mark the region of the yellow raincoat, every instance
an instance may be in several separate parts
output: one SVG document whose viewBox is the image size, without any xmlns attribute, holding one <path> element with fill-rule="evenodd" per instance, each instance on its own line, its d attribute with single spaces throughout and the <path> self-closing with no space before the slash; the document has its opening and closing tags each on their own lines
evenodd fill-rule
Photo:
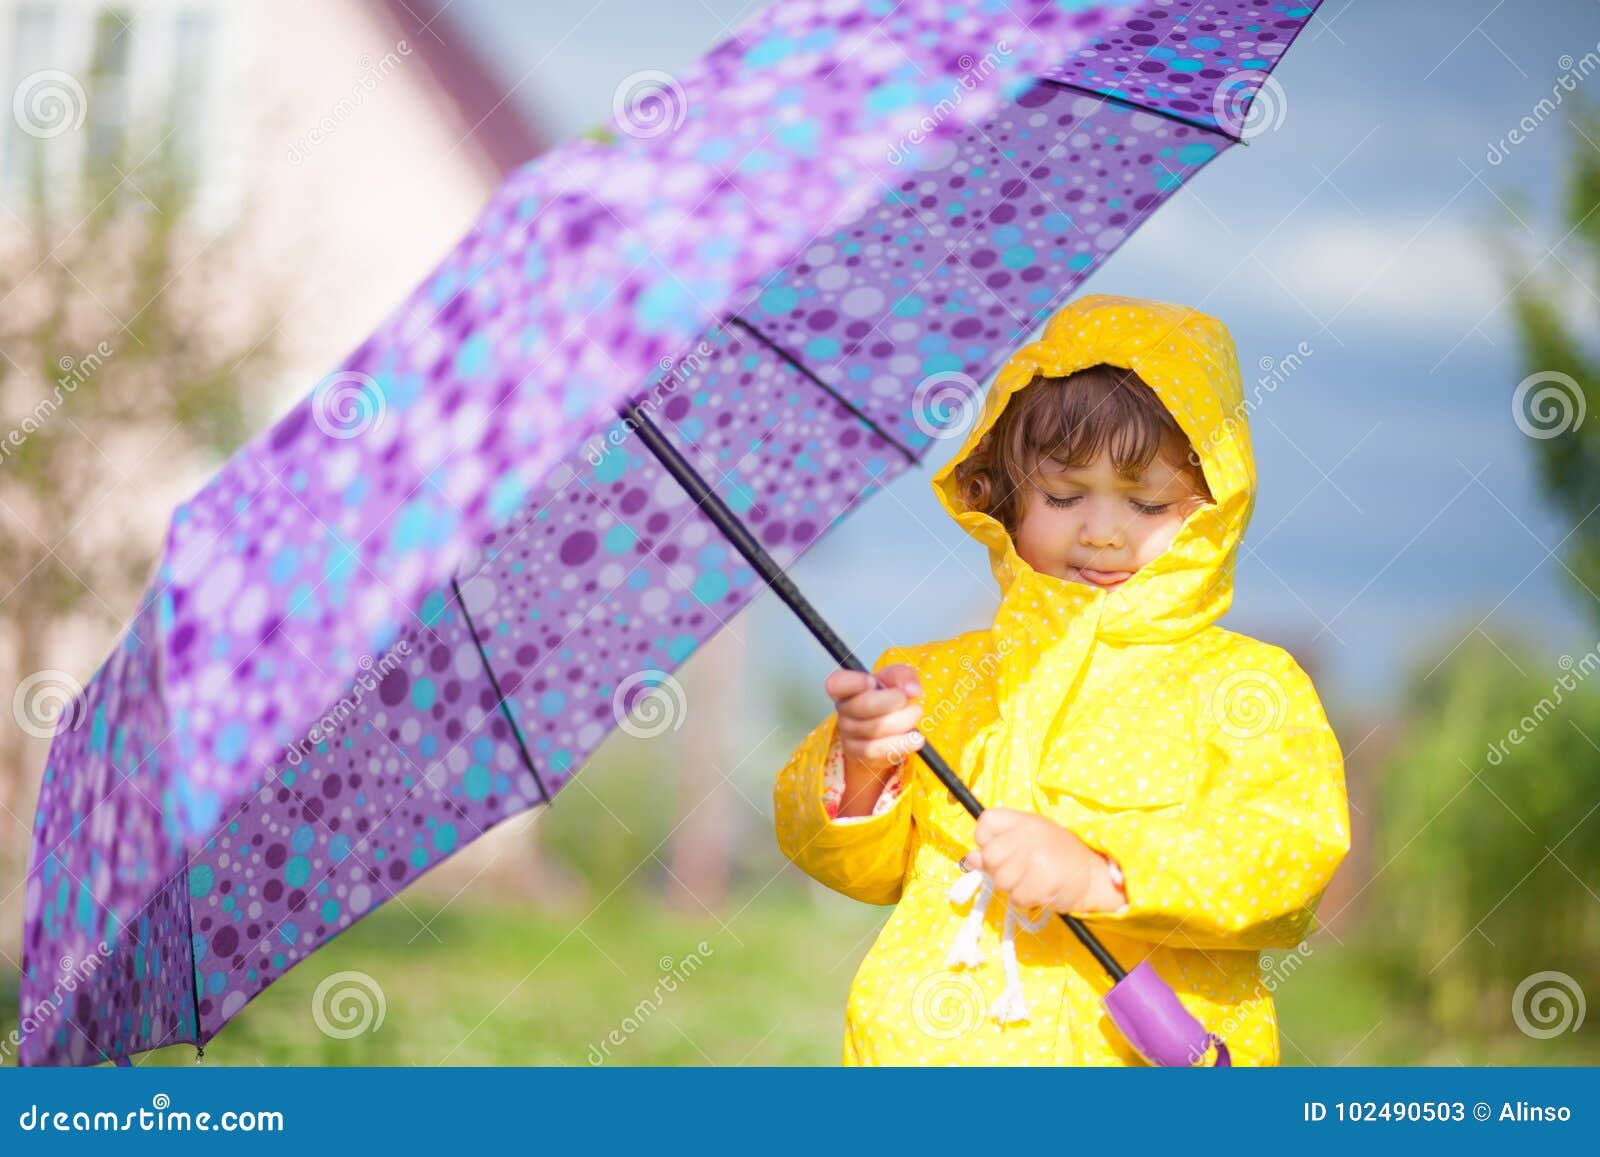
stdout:
<svg viewBox="0 0 1600 1157">
<path fill-rule="evenodd" d="M 1286 651 L 1214 625 L 1230 605 L 1236 554 L 1254 505 L 1256 481 L 1236 349 L 1223 324 L 1184 306 L 1094 294 L 1067 305 L 1002 368 L 961 451 L 931 481 L 941 504 L 987 551 L 1003 595 L 991 627 L 944 641 L 887 650 L 873 666 L 909 663 L 921 676 L 924 733 L 985 805 L 1038 811 L 1121 864 L 1128 908 L 1082 918 L 1126 969 L 1147 959 L 1201 1023 L 1227 1040 L 1235 1065 L 1277 1064 L 1280 1054 L 1271 975 L 1261 973 L 1259 950 L 1302 948 L 1324 889 L 1350 846 L 1342 754 L 1309 677 Z M 864 903 L 897 905 L 855 974 L 846 1009 L 845 1064 L 1142 1065 L 1100 1006 L 1111 979 L 1058 918 L 1016 931 L 1014 945 L 1029 1017 L 1002 1025 L 991 1015 L 1005 985 L 1000 938 L 1006 898 L 994 895 L 980 930 L 981 964 L 946 964 L 948 950 L 977 899 L 949 895 L 974 840 L 974 821 L 914 756 L 902 794 L 881 815 L 832 821 L 823 803 L 825 764 L 839 753 L 832 713 L 798 747 L 775 781 L 775 832 L 783 852 L 813 878 Z M 1061 376 L 1100 362 L 1134 370 L 1157 392 L 1198 451 L 1215 501 L 1190 516 L 1165 553 L 1109 591 L 1039 573 L 1021 559 L 999 521 L 963 505 L 953 474 L 1014 394 L 1038 375 Z"/>
</svg>

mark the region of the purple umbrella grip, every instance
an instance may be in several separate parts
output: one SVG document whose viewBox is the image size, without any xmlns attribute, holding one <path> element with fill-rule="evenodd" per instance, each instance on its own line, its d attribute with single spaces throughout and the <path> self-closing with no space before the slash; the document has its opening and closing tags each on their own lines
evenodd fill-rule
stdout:
<svg viewBox="0 0 1600 1157">
<path fill-rule="evenodd" d="M 1211 1033 L 1181 1004 L 1173 990 L 1161 978 L 1147 960 L 1131 970 L 1110 989 L 1102 1001 L 1111 1020 L 1139 1054 L 1151 1064 L 1166 1067 L 1190 1067 L 1204 1058 L 1210 1045 L 1216 1048 L 1214 1067 L 1232 1067 L 1229 1052 L 1221 1038 Z"/>
</svg>

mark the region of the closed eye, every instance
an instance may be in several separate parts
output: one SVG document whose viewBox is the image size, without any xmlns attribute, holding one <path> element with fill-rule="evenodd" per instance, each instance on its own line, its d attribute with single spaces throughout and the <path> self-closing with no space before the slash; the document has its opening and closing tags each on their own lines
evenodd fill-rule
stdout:
<svg viewBox="0 0 1600 1157">
<path fill-rule="evenodd" d="M 1071 506 L 1080 500 L 1081 496 L 1074 496 L 1060 497 L 1046 493 L 1043 494 L 1047 505 L 1057 508 L 1066 508 Z"/>
<path fill-rule="evenodd" d="M 1148 504 L 1134 500 L 1130 500 L 1135 509 L 1146 515 L 1159 515 L 1169 509 L 1174 503 Z"/>
</svg>

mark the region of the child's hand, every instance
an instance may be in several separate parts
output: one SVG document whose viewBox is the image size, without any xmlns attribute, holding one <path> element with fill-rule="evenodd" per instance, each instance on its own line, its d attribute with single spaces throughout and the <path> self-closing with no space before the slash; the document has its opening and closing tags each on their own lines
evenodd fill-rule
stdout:
<svg viewBox="0 0 1600 1157">
<path fill-rule="evenodd" d="M 978 849 L 968 854 L 963 864 L 989 873 L 995 884 L 1017 907 L 1027 909 L 1043 907 L 1058 912 L 1080 912 L 1094 909 L 1110 887 L 1106 861 L 1071 831 L 1036 813 L 1001 807 L 986 808 L 976 823 Z"/>
<path fill-rule="evenodd" d="M 846 764 L 881 779 L 923 745 L 925 739 L 916 729 L 924 713 L 918 700 L 923 692 L 916 671 L 907 664 L 892 664 L 873 674 L 841 668 L 828 675 L 824 689 L 835 702 L 838 727 Z"/>
</svg>

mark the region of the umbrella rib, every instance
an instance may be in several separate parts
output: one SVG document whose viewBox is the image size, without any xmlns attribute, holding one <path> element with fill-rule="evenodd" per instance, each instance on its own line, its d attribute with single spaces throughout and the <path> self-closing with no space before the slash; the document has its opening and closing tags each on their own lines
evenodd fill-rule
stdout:
<svg viewBox="0 0 1600 1157">
<path fill-rule="evenodd" d="M 208 1039 L 204 1033 L 201 1017 L 201 1005 L 199 983 L 199 972 L 197 963 L 192 962 L 190 969 L 190 985 L 193 1004 L 193 1015 L 194 1043 L 197 1050 L 196 1062 L 203 1056 L 203 1042 Z M 192 865 L 187 857 L 183 866 L 184 882 L 182 890 L 186 930 L 188 932 L 191 957 L 194 952 L 193 898 L 188 883 L 188 872 Z"/>
<path fill-rule="evenodd" d="M 490 663 L 484 646 L 463 598 L 456 577 L 452 574 L 451 587 L 479 655 L 501 711 L 509 726 L 523 762 L 539 789 L 543 803 L 548 804 L 553 800 L 529 754 L 522 732 L 509 707 L 508 700 Z"/>
<path fill-rule="evenodd" d="M 918 465 L 918 458 L 910 449 L 903 445 L 856 405 L 818 377 L 815 373 L 762 331 L 741 317 L 733 315 L 728 318 L 728 322 L 747 332 L 798 372 L 829 395 L 866 425 L 879 437 L 899 451 L 911 465 Z"/>
<path fill-rule="evenodd" d="M 1037 82 L 1054 88 L 1117 103 L 1127 108 L 1170 120 L 1198 130 L 1215 133 L 1233 143 L 1247 145 L 1248 141 L 1224 131 L 1218 124 L 1206 124 L 1160 108 L 1144 105 L 1122 95 L 1094 89 L 1048 77 L 1036 77 Z"/>
</svg>

